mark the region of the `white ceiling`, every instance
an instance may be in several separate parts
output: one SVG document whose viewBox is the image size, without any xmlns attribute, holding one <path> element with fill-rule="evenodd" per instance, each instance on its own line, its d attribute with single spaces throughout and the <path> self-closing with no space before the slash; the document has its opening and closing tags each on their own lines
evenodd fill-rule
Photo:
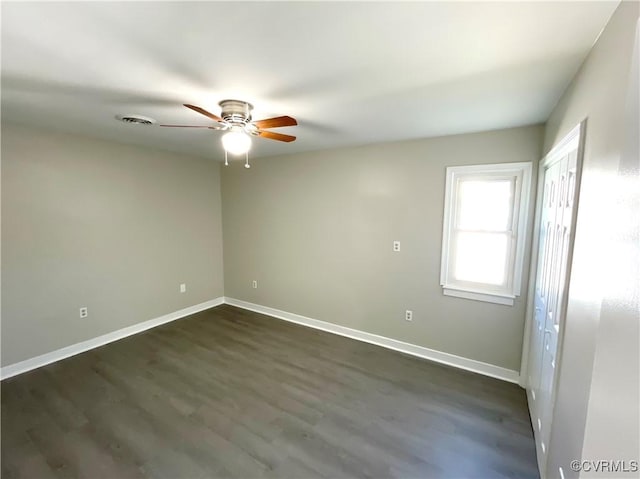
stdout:
<svg viewBox="0 0 640 479">
<path fill-rule="evenodd" d="M 118 114 L 140 114 L 154 118 L 160 123 L 207 125 L 207 119 L 181 105 L 190 102 L 219 114 L 218 101 L 229 97 L 253 102 L 255 119 L 284 115 L 296 117 L 300 126 L 275 130 L 299 136 L 296 142 L 288 144 L 255 138 L 252 156 L 256 157 L 386 141 L 419 138 L 524 125 L 544 122 L 619 2 L 402 2 L 196 2 L 2 3 L 2 120 L 71 131 L 114 140 L 221 159 L 220 132 L 126 125 L 113 119 Z"/>
</svg>

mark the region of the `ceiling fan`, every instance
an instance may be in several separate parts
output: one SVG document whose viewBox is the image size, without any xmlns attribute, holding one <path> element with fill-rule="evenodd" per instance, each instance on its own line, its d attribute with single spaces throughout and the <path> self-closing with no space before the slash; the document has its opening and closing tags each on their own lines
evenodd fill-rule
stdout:
<svg viewBox="0 0 640 479">
<path fill-rule="evenodd" d="M 215 130 L 228 131 L 222 138 L 222 142 L 225 152 L 237 155 L 247 154 L 251 146 L 251 137 L 256 136 L 283 142 L 293 142 L 297 137 L 266 130 L 270 128 L 277 128 L 297 125 L 297 121 L 288 115 L 261 120 L 253 121 L 251 114 L 253 107 L 250 103 L 238 100 L 224 100 L 218 103 L 221 108 L 221 115 L 218 116 L 200 107 L 186 103 L 184 106 L 205 116 L 214 121 L 214 125 L 208 126 L 182 125 L 159 125 L 163 127 L 186 128 L 205 128 Z M 249 167 L 247 162 L 245 166 Z"/>
</svg>

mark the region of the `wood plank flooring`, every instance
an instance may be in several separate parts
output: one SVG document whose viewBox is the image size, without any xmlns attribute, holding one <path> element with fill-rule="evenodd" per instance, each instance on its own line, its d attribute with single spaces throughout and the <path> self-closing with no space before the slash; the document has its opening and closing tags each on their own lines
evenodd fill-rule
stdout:
<svg viewBox="0 0 640 479">
<path fill-rule="evenodd" d="M 434 478 L 539 478 L 524 391 L 515 385 L 425 361 L 371 345 L 224 305 L 91 351 L 2 382 L 2 478 L 322 478 L 363 477 Z"/>
</svg>

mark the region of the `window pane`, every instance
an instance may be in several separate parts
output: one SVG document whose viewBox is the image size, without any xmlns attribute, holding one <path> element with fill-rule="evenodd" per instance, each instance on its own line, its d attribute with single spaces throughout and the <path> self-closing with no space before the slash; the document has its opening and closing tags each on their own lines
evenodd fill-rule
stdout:
<svg viewBox="0 0 640 479">
<path fill-rule="evenodd" d="M 512 192 L 513 180 L 463 180 L 459 181 L 458 212 L 457 226 L 462 229 L 475 230 L 506 231 L 510 228 L 512 201 Z"/>
<path fill-rule="evenodd" d="M 504 234 L 480 233 L 473 233 L 459 232 L 457 236 L 454 274 L 455 280 L 474 282 L 495 285 L 501 285 L 505 283 L 505 271 L 508 249 L 508 237 Z"/>
</svg>

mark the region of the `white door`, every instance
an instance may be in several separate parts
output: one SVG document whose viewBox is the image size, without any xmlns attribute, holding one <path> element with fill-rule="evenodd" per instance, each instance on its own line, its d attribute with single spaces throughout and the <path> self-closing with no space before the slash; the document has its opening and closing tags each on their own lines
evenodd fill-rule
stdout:
<svg viewBox="0 0 640 479">
<path fill-rule="evenodd" d="M 577 194 L 576 181 L 579 135 L 556 152 L 549 155 L 541 165 L 542 197 L 540 202 L 538 250 L 534 292 L 533 319 L 530 339 L 529 380 L 528 388 L 531 416 L 536 438 L 536 443 L 540 468 L 544 470 L 548 450 L 552 419 L 554 396 L 554 387 L 557 375 L 559 346 L 566 306 L 567 275 L 572 247 L 572 226 L 574 222 L 574 207 Z"/>
</svg>

